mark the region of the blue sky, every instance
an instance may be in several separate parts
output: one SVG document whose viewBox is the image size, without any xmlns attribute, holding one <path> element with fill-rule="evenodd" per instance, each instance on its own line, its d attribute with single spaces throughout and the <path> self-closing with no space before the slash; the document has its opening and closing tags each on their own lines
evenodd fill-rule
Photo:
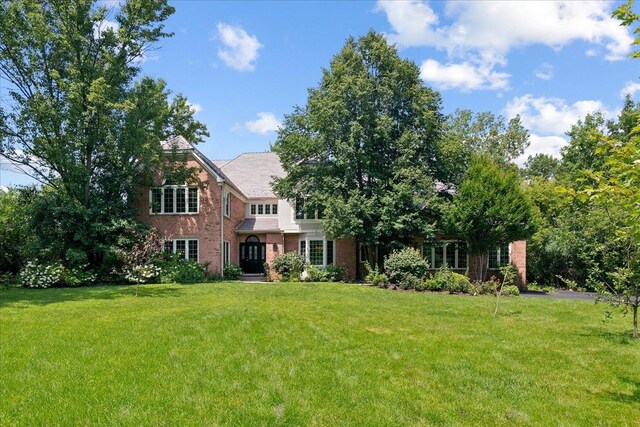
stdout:
<svg viewBox="0 0 640 427">
<path fill-rule="evenodd" d="M 442 95 L 444 112 L 449 113 L 458 108 L 492 112 L 509 117 L 519 114 L 531 134 L 531 146 L 527 154 L 542 152 L 556 155 L 565 141 L 563 134 L 578 118 L 598 109 L 612 118 L 620 108 L 624 91 L 632 92 L 636 100 L 640 99 L 640 61 L 626 58 L 632 40 L 630 31 L 609 18 L 612 10 L 621 2 L 437 2 L 415 1 L 373 2 L 330 2 L 174 1 L 175 13 L 167 22 L 167 29 L 175 33 L 173 38 L 165 40 L 143 62 L 143 73 L 166 80 L 170 89 L 185 94 L 197 111 L 196 117 L 207 125 L 212 137 L 198 147 L 212 159 L 227 159 L 248 151 L 266 151 L 275 139 L 277 125 L 293 106 L 305 104 L 308 88 L 317 85 L 322 71 L 349 36 L 359 36 L 371 29 L 385 33 L 390 41 L 397 44 L 400 55 L 418 63 L 425 84 L 439 90 Z M 30 182 L 26 176 L 10 171 L 5 165 L 0 172 L 0 185 L 6 186 Z"/>
</svg>

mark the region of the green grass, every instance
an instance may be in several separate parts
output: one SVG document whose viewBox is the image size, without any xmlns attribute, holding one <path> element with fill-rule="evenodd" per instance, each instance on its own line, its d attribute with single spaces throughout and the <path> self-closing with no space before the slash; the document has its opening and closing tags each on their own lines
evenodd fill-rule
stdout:
<svg viewBox="0 0 640 427">
<path fill-rule="evenodd" d="M 492 318 L 494 298 L 396 292 L 343 284 L 224 284 L 143 286 L 137 298 L 132 287 L 108 287 L 38 290 L 16 289 L 0 292 L 0 425 L 364 425 L 640 425 L 640 342 L 631 339 L 631 321 L 616 314 L 610 322 L 602 323 L 604 307 L 586 301 L 504 298 L 498 318 Z"/>
</svg>

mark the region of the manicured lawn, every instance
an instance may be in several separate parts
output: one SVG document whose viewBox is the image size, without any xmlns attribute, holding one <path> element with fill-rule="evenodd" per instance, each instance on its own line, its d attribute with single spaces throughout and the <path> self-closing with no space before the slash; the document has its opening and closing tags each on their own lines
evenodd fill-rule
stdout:
<svg viewBox="0 0 640 427">
<path fill-rule="evenodd" d="M 587 301 L 505 298 L 500 316 L 492 318 L 493 298 L 395 292 L 344 284 L 228 284 L 158 285 L 142 287 L 138 298 L 129 287 L 0 291 L 0 425 L 363 425 L 640 425 L 640 342 L 630 340 L 631 322 L 618 316 L 603 324 L 603 308 Z"/>
</svg>

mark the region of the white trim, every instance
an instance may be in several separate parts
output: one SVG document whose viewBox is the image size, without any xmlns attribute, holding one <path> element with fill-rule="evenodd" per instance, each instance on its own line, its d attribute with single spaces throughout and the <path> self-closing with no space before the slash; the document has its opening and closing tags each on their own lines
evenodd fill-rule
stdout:
<svg viewBox="0 0 640 427">
<path fill-rule="evenodd" d="M 437 269 L 441 267 L 435 265 L 435 245 L 441 245 L 443 265 L 447 265 L 447 256 L 446 249 L 449 244 L 464 244 L 464 241 L 448 239 L 446 240 L 437 240 L 433 242 L 423 242 L 420 249 L 422 256 L 429 263 L 429 269 Z M 466 258 L 466 267 L 459 267 L 459 262 L 458 248 L 456 248 L 454 252 L 454 266 L 447 266 L 452 270 L 466 270 L 469 265 L 469 254 L 467 250 Z M 425 244 L 430 246 L 431 252 L 428 259 L 425 257 L 424 250 Z"/>
<path fill-rule="evenodd" d="M 176 255 L 177 251 L 177 241 L 185 241 L 185 255 L 184 259 L 189 261 L 189 241 L 197 241 L 197 256 L 195 261 L 199 263 L 200 255 L 200 250 L 199 239 L 193 238 L 184 237 L 182 238 L 176 238 L 168 240 L 172 243 L 171 253 Z M 165 239 L 162 243 L 164 250 L 165 244 Z"/>
<path fill-rule="evenodd" d="M 223 240 L 223 267 L 231 264 L 230 243 L 229 241 L 225 240 Z"/>
<path fill-rule="evenodd" d="M 330 239 L 325 236 L 311 233 L 306 234 L 301 234 L 298 241 L 298 253 L 301 253 L 301 245 L 303 241 L 305 244 L 305 261 L 310 263 L 310 258 L 311 248 L 310 241 L 322 241 L 322 251 L 323 249 L 322 258 L 322 264 L 311 264 L 316 267 L 321 267 L 323 268 L 328 266 L 327 259 L 328 252 L 327 250 L 328 246 L 328 242 L 331 241 L 332 245 L 333 260 L 332 264 L 336 265 L 336 242 L 334 239 Z"/>
<path fill-rule="evenodd" d="M 149 215 L 195 215 L 199 214 L 200 200 L 200 188 L 196 186 L 185 185 L 164 185 L 157 187 L 151 187 L 148 192 L 149 196 Z M 185 189 L 185 212 L 177 212 L 177 189 Z M 165 212 L 165 189 L 169 189 L 173 190 L 173 212 Z M 153 190 L 160 190 L 161 194 L 160 203 L 160 212 L 153 212 Z M 196 212 L 189 211 L 189 193 L 191 189 L 196 189 Z"/>
</svg>

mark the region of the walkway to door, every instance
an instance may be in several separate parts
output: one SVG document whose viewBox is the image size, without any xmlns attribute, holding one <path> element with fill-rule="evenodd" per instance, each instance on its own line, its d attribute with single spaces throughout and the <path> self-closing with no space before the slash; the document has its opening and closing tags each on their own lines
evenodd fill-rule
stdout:
<svg viewBox="0 0 640 427">
<path fill-rule="evenodd" d="M 240 242 L 240 265 L 244 274 L 260 274 L 264 273 L 264 264 L 266 260 L 266 242 L 260 242 L 260 239 L 254 235 L 250 235 L 245 240 L 245 242 Z"/>
</svg>

